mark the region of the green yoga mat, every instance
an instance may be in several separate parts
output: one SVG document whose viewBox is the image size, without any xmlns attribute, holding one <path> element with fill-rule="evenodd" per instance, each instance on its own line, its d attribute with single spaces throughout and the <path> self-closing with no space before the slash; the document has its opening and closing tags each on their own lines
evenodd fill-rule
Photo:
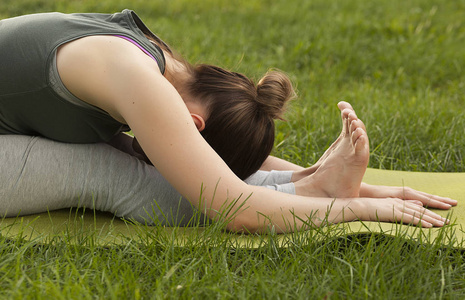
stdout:
<svg viewBox="0 0 465 300">
<path fill-rule="evenodd" d="M 436 210 L 438 213 L 451 219 L 451 224 L 443 228 L 436 228 L 428 229 L 399 224 L 376 222 L 353 222 L 334 225 L 327 228 L 318 229 L 290 235 L 274 235 L 272 240 L 280 246 L 288 246 L 296 239 L 323 238 L 328 235 L 345 235 L 367 233 L 373 233 L 389 235 L 399 235 L 425 242 L 433 243 L 438 240 L 459 248 L 465 248 L 465 173 L 442 173 L 410 172 L 368 169 L 364 178 L 365 183 L 380 185 L 407 186 L 429 193 L 449 197 L 460 201 L 457 206 L 448 211 Z M 5 218 L 0 220 L 0 235 L 10 239 L 18 239 L 33 240 L 46 243 L 60 240 L 64 240 L 74 243 L 95 243 L 99 245 L 123 244 L 132 241 L 141 241 L 162 236 L 176 236 L 175 243 L 181 246 L 192 236 L 199 237 L 208 228 L 164 228 L 139 225 L 116 218 L 111 214 L 86 210 L 66 209 L 34 215 L 14 218 Z M 257 247 L 270 240 L 268 235 L 241 235 L 222 232 L 220 235 L 228 235 L 228 240 L 233 241 L 233 246 L 244 247 Z"/>
</svg>

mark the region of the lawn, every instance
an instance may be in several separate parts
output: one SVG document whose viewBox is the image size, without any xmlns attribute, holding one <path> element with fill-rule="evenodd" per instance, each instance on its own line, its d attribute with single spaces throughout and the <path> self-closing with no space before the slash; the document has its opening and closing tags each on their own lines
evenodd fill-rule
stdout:
<svg viewBox="0 0 465 300">
<path fill-rule="evenodd" d="M 174 0 L 170 1 L 112 0 L 95 1 L 1 0 L 0 18 L 45 11 L 78 12 L 116 12 L 126 8 L 134 9 L 152 30 L 191 62 L 211 63 L 246 74 L 257 80 L 272 67 L 288 72 L 298 90 L 299 97 L 290 107 L 285 122 L 277 122 L 277 137 L 274 155 L 304 166 L 312 165 L 338 135 L 340 124 L 336 103 L 342 99 L 351 102 L 366 125 L 370 139 L 371 152 L 370 167 L 385 169 L 439 172 L 465 172 L 465 110 L 465 1 L 429 0 L 356 0 L 268 1 Z M 161 228 L 141 242 L 128 241 L 124 246 L 99 247 L 89 237 L 78 244 L 68 243 L 66 239 L 57 239 L 50 243 L 39 240 L 10 240 L 0 237 L 0 297 L 12 299 L 37 298 L 75 299 L 100 298 L 119 299 L 176 298 L 329 299 L 352 298 L 423 299 L 462 298 L 465 294 L 465 264 L 462 252 L 447 246 L 447 240 L 438 240 L 432 244 L 423 244 L 403 236 L 360 235 L 343 238 L 330 235 L 324 240 L 310 238 L 292 243 L 286 248 L 277 247 L 273 235 L 262 237 L 269 242 L 254 250 L 232 247 L 228 235 L 220 235 L 220 228 L 212 227 L 183 247 L 176 247 L 171 236 L 155 235 Z"/>
</svg>

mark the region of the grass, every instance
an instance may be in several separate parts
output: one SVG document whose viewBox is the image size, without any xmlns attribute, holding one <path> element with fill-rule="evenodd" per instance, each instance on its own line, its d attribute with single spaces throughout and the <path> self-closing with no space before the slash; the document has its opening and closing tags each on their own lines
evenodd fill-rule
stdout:
<svg viewBox="0 0 465 300">
<path fill-rule="evenodd" d="M 339 237 L 331 230 L 323 232 L 323 238 L 317 239 L 314 230 L 299 240 L 299 234 L 290 235 L 285 238 L 288 247 L 278 247 L 276 235 L 261 236 L 263 243 L 255 249 L 236 247 L 231 243 L 236 237 L 221 232 L 219 227 L 213 226 L 200 234 L 191 234 L 184 247 L 177 246 L 173 239 L 179 235 L 142 230 L 140 241 L 129 240 L 121 245 L 97 246 L 91 238 L 78 244 L 70 243 L 67 238 L 57 237 L 45 242 L 39 238 L 31 240 L 8 240 L 0 238 L 0 251 L 2 259 L 0 263 L 0 296 L 10 299 L 41 298 L 51 299 L 89 299 L 96 298 L 121 299 L 219 298 L 223 299 L 234 298 L 268 299 L 283 298 L 328 298 L 377 298 L 410 299 L 463 298 L 465 284 L 464 279 L 463 252 L 442 245 L 443 241 L 430 244 L 420 243 L 400 234 L 394 237 L 379 235 L 353 235 L 346 237 Z"/>
<path fill-rule="evenodd" d="M 465 31 L 464 20 L 465 2 L 440 0 L 313 1 L 259 0 L 224 1 L 218 0 L 129 1 L 109 0 L 93 1 L 3 0 L 0 18 L 45 11 L 82 12 L 113 12 L 128 8 L 135 9 L 150 28 L 192 62 L 208 62 L 245 73 L 258 80 L 271 66 L 288 72 L 299 89 L 300 99 L 292 104 L 286 122 L 279 122 L 274 154 L 301 165 L 312 164 L 337 136 L 340 126 L 335 104 L 341 99 L 351 102 L 367 125 L 371 147 L 370 167 L 389 169 L 442 172 L 465 172 L 465 141 L 463 137 L 465 92 Z M 176 247 L 169 238 L 151 237 L 141 242 L 129 241 L 123 246 L 100 247 L 86 240 L 76 245 L 63 240 L 44 243 L 40 240 L 10 240 L 0 237 L 0 297 L 12 299 L 34 298 L 81 299 L 91 298 L 130 299 L 163 298 L 314 298 L 318 299 L 361 298 L 421 298 L 444 299 L 461 298 L 465 293 L 465 266 L 462 252 L 448 247 L 447 238 L 428 245 L 402 236 L 359 235 L 347 238 L 329 237 L 324 241 L 308 239 L 305 243 L 293 243 L 289 248 L 279 248 L 272 241 L 254 250 L 232 247 L 227 236 L 218 241 L 219 230 L 211 229 L 184 247 Z"/>
</svg>

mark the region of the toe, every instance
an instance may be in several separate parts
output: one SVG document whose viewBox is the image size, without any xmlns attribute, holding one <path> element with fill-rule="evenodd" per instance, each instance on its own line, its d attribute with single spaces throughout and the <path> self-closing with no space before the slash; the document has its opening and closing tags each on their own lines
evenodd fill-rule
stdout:
<svg viewBox="0 0 465 300">
<path fill-rule="evenodd" d="M 351 113 L 353 113 L 353 110 L 347 109 L 343 109 L 341 112 L 341 118 L 344 119 L 348 118 Z"/>
<path fill-rule="evenodd" d="M 349 103 L 345 101 L 340 101 L 337 105 L 340 110 L 343 111 L 345 109 L 349 109 L 353 111 L 354 110 L 350 103 Z"/>
<path fill-rule="evenodd" d="M 367 132 L 366 127 L 363 121 L 359 119 L 358 119 L 360 126 L 365 132 Z"/>
<path fill-rule="evenodd" d="M 357 115 L 353 112 L 351 112 L 348 114 L 349 122 L 351 122 L 357 120 L 358 120 L 358 119 Z"/>
<path fill-rule="evenodd" d="M 361 129 L 364 131 L 362 125 L 361 127 L 361 122 L 358 121 L 360 120 L 354 119 L 351 120 L 349 117 L 349 130 L 351 134 L 356 131 L 356 130 L 360 128 Z"/>
<path fill-rule="evenodd" d="M 355 153 L 357 157 L 362 158 L 365 163 L 368 164 L 369 156 L 369 148 L 368 137 L 364 131 L 360 129 L 357 129 L 354 133 L 354 137 L 352 140 L 354 144 L 355 149 Z"/>
<path fill-rule="evenodd" d="M 364 135 L 364 131 L 360 128 L 354 128 L 356 129 L 352 131 L 351 136 L 352 144 L 355 145 L 356 145 L 357 141 Z"/>
<path fill-rule="evenodd" d="M 343 110 L 341 113 L 342 123 L 343 127 L 341 132 L 341 136 L 349 135 L 350 133 L 350 124 L 348 116 L 350 112 L 349 110 Z"/>
</svg>

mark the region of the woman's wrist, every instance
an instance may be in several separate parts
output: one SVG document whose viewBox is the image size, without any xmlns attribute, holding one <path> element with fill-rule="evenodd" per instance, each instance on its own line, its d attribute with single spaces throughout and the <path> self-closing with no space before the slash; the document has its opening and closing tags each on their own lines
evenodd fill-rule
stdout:
<svg viewBox="0 0 465 300">
<path fill-rule="evenodd" d="M 360 186 L 359 196 L 362 197 L 372 197 L 373 195 L 373 190 L 374 186 L 372 185 L 367 184 L 363 182 L 362 182 Z"/>
<path fill-rule="evenodd" d="M 344 210 L 345 217 L 343 221 L 345 222 L 356 221 L 358 220 L 363 221 L 371 221 L 369 218 L 369 214 L 367 214 L 367 200 L 369 200 L 370 199 L 362 198 L 352 198 L 346 200 L 350 202 L 348 203 Z"/>
<path fill-rule="evenodd" d="M 367 221 L 368 215 L 364 213 L 366 208 L 364 201 L 364 199 L 356 198 L 339 198 L 332 201 L 328 206 L 327 216 L 327 221 L 331 223 L 336 223 L 357 221 L 358 220 Z"/>
</svg>

